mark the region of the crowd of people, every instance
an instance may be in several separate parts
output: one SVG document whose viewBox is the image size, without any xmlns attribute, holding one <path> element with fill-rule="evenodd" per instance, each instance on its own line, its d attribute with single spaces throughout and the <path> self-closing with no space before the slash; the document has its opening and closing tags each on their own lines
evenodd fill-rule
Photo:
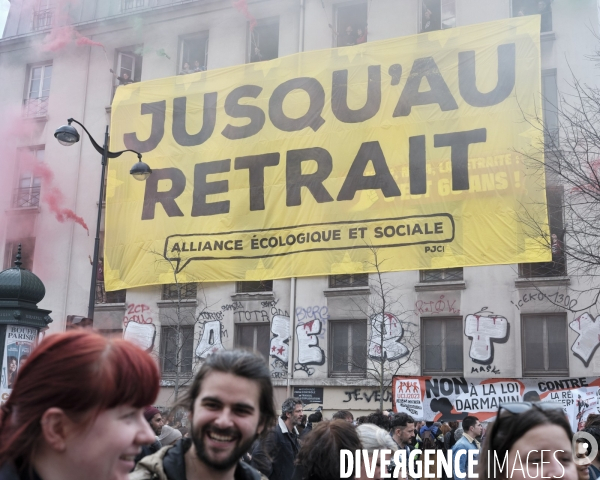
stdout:
<svg viewBox="0 0 600 480">
<path fill-rule="evenodd" d="M 158 396 L 160 375 L 154 359 L 128 341 L 107 339 L 90 331 L 76 330 L 44 338 L 18 373 L 12 393 L 0 409 L 0 480 L 123 480 L 333 480 L 341 478 L 340 451 L 405 451 L 406 456 L 452 454 L 460 457 L 451 474 L 455 478 L 470 478 L 467 457 L 479 458 L 479 478 L 540 478 L 564 478 L 570 480 L 595 480 L 600 472 L 600 459 L 588 459 L 590 445 L 586 443 L 576 452 L 572 452 L 573 432 L 560 404 L 523 402 L 502 404 L 495 418 L 485 429 L 476 416 L 468 415 L 459 422 L 422 421 L 402 412 L 378 411 L 355 419 L 350 411 L 341 410 L 327 420 L 320 409 L 305 416 L 302 400 L 286 398 L 277 416 L 270 370 L 263 358 L 242 350 L 219 351 L 206 359 L 173 411 L 187 411 L 187 425 L 151 406 Z M 351 478 L 389 478 L 396 465 L 386 465 L 378 455 L 376 464 L 361 463 Z M 600 442 L 600 416 L 590 416 L 584 430 Z M 435 459 L 432 466 L 424 462 L 422 479 L 428 473 L 439 479 Z M 519 458 L 520 469 L 497 471 L 499 465 L 515 466 Z"/>
</svg>

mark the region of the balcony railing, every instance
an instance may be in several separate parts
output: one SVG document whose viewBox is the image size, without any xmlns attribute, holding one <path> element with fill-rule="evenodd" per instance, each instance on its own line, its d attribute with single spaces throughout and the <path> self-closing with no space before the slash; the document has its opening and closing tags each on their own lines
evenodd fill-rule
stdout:
<svg viewBox="0 0 600 480">
<path fill-rule="evenodd" d="M 95 301 L 96 305 L 100 304 L 121 303 L 126 303 L 126 290 L 106 291 L 105 289 L 104 282 L 99 282 L 99 280 L 96 284 L 96 297 Z"/>
<path fill-rule="evenodd" d="M 48 102 L 49 96 L 41 97 L 34 98 L 24 99 L 23 104 L 23 113 L 24 117 L 28 118 L 45 117 L 48 113 Z"/>
<path fill-rule="evenodd" d="M 41 186 L 36 186 L 34 187 L 18 188 L 14 190 L 13 199 L 13 208 L 27 208 L 38 207 L 40 202 L 40 198 Z"/>
<path fill-rule="evenodd" d="M 45 9 L 43 10 L 38 10 L 34 12 L 33 17 L 33 30 L 35 31 L 39 30 L 43 30 L 51 27 L 52 23 L 53 15 L 53 9 Z"/>
<path fill-rule="evenodd" d="M 125 12 L 140 8 L 144 8 L 145 6 L 145 0 L 122 0 L 122 11 Z"/>
</svg>

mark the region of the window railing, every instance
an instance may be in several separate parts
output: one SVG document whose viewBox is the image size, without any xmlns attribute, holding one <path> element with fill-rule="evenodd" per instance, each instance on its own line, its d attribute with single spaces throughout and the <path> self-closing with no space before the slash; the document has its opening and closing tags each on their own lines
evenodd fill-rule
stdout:
<svg viewBox="0 0 600 480">
<path fill-rule="evenodd" d="M 38 10 L 34 12 L 33 17 L 33 23 L 32 27 L 34 31 L 46 29 L 51 27 L 52 23 L 53 15 L 53 9 L 44 9 L 42 10 Z"/>
<path fill-rule="evenodd" d="M 367 273 L 362 273 L 358 274 L 354 274 L 332 275 L 329 278 L 329 288 L 359 287 L 368 287 L 369 283 L 369 277 Z"/>
<path fill-rule="evenodd" d="M 463 267 L 458 267 L 456 268 L 439 269 L 425 270 L 420 270 L 420 276 L 421 282 L 434 282 L 457 281 L 463 281 Z"/>
<path fill-rule="evenodd" d="M 35 186 L 33 187 L 19 188 L 15 189 L 13 196 L 13 203 L 12 201 L 13 208 L 30 208 L 39 206 L 40 198 L 41 186 Z"/>
<path fill-rule="evenodd" d="M 122 0 L 122 11 L 125 12 L 140 8 L 143 8 L 145 5 L 145 0 Z"/>
<path fill-rule="evenodd" d="M 126 290 L 106 291 L 105 288 L 104 282 L 99 282 L 99 280 L 96 284 L 96 296 L 95 303 L 97 304 L 124 303 L 126 302 Z"/>
<path fill-rule="evenodd" d="M 24 99 L 23 104 L 23 113 L 24 117 L 28 118 L 45 117 L 48 113 L 48 102 L 49 96 L 44 96 L 46 97 L 41 97 Z"/>
<path fill-rule="evenodd" d="M 179 298 L 184 299 L 197 299 L 197 283 L 184 283 L 180 284 L 167 284 L 163 285 L 161 300 L 171 300 L 175 301 Z M 178 297 L 178 287 L 180 295 Z"/>
<path fill-rule="evenodd" d="M 236 282 L 236 293 L 245 293 L 268 292 L 272 292 L 273 288 L 273 280 L 264 280 L 262 281 L 240 281 Z"/>
<path fill-rule="evenodd" d="M 555 259 L 555 261 L 547 262 L 520 264 L 520 277 L 527 278 L 546 277 L 563 276 L 567 275 L 564 255 Z"/>
</svg>

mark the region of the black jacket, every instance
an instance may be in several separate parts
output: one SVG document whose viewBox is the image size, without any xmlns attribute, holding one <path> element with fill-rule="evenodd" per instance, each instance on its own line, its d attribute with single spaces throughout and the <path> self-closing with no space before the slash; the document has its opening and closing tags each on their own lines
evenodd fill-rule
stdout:
<svg viewBox="0 0 600 480">
<path fill-rule="evenodd" d="M 278 424 L 267 434 L 266 438 L 258 442 L 252 453 L 251 465 L 269 478 L 269 480 L 291 480 L 294 475 L 295 469 L 295 460 L 299 450 L 298 435 L 294 432 L 289 432 L 280 418 Z"/>
<path fill-rule="evenodd" d="M 149 445 L 143 445 L 141 448 L 141 452 L 136 456 L 134 460 L 135 464 L 136 464 L 143 458 L 149 455 L 151 455 L 155 453 L 162 448 L 162 446 L 160 442 L 157 438 L 156 440 L 153 444 Z"/>
<path fill-rule="evenodd" d="M 8 463 L 0 467 L 0 480 L 41 480 L 35 471 L 26 470 L 20 477 L 15 467 L 12 463 Z"/>
<path fill-rule="evenodd" d="M 186 480 L 185 459 L 185 454 L 192 444 L 192 440 L 188 438 L 181 439 L 173 446 L 164 447 L 156 453 L 145 458 L 137 465 L 133 472 L 129 474 L 130 479 L 139 480 Z M 261 480 L 261 474 L 244 462 L 239 461 L 234 476 L 235 480 Z"/>
</svg>

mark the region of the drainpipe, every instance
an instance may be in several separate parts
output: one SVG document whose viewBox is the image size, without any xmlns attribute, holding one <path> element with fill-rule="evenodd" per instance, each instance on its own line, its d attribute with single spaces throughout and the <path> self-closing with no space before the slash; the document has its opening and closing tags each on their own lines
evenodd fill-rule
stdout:
<svg viewBox="0 0 600 480">
<path fill-rule="evenodd" d="M 304 39 L 305 17 L 305 0 L 300 0 L 300 6 L 299 33 L 299 44 L 298 51 L 303 53 L 304 49 Z"/>
<path fill-rule="evenodd" d="M 290 316 L 289 314 L 290 328 L 289 344 L 288 353 L 288 369 L 286 393 L 288 399 L 291 395 L 291 387 L 290 383 L 293 377 L 294 354 L 295 332 L 296 289 L 296 277 L 291 277 L 290 294 Z"/>
</svg>

